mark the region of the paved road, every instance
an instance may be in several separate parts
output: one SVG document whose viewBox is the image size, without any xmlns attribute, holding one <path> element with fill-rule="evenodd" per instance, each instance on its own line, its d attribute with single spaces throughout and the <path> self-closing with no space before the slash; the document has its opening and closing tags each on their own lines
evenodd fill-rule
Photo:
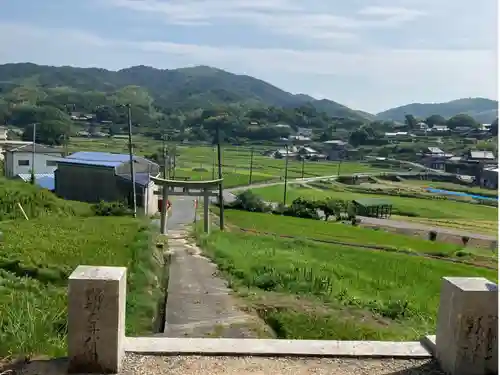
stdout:
<svg viewBox="0 0 500 375">
<path fill-rule="evenodd" d="M 172 205 L 171 215 L 168 219 L 167 224 L 168 230 L 177 229 L 183 225 L 189 224 L 194 221 L 194 205 L 195 197 L 187 196 L 180 197 L 176 196 L 170 198 Z M 264 187 L 284 184 L 284 181 L 279 181 L 275 182 L 261 183 L 248 186 L 242 186 L 226 189 L 224 189 L 223 196 L 224 201 L 228 203 L 234 201 L 235 197 L 234 193 L 242 191 L 251 188 L 260 188 Z M 288 181 L 289 184 L 294 184 L 315 181 L 319 180 L 334 179 L 338 176 L 335 175 L 333 176 L 326 176 L 300 179 L 293 179 Z M 159 220 L 153 221 L 159 226 Z M 213 197 L 212 202 L 217 201 Z"/>
</svg>

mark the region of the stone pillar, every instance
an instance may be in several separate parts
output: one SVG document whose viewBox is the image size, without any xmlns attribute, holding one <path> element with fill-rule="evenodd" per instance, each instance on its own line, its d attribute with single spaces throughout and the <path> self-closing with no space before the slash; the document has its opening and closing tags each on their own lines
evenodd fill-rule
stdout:
<svg viewBox="0 0 500 375">
<path fill-rule="evenodd" d="M 207 190 L 204 190 L 204 205 L 203 209 L 204 213 L 204 231 L 205 233 L 209 233 L 210 229 L 210 217 L 209 213 L 210 201 L 210 197 Z"/>
<path fill-rule="evenodd" d="M 436 337 L 436 357 L 444 371 L 451 375 L 486 375 L 498 373 L 498 296 L 497 285 L 484 278 L 450 277 L 443 278 L 438 315 Z"/>
<path fill-rule="evenodd" d="M 125 325 L 126 285 L 126 267 L 108 267 L 78 266 L 69 278 L 68 305 L 68 351 L 70 363 L 69 368 L 69 373 L 119 373 L 124 350 Z"/>
<path fill-rule="evenodd" d="M 160 219 L 161 217 L 160 224 L 160 233 L 166 236 L 167 232 L 168 210 L 167 211 L 168 191 L 169 187 L 165 184 L 163 185 L 162 186 L 162 210 L 160 214 Z"/>
</svg>

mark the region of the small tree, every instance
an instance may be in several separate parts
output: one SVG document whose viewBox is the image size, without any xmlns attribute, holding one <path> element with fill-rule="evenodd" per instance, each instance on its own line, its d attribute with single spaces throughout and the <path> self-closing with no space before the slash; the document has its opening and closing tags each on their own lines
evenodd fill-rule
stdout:
<svg viewBox="0 0 500 375">
<path fill-rule="evenodd" d="M 236 196 L 236 201 L 229 206 L 233 208 L 253 212 L 269 212 L 271 207 L 267 204 L 257 195 L 250 190 L 246 190 Z"/>
<path fill-rule="evenodd" d="M 342 201 L 337 200 L 329 198 L 328 199 L 316 202 L 319 209 L 323 211 L 325 217 L 325 221 L 328 221 L 331 216 L 340 217 L 342 210 Z"/>
</svg>

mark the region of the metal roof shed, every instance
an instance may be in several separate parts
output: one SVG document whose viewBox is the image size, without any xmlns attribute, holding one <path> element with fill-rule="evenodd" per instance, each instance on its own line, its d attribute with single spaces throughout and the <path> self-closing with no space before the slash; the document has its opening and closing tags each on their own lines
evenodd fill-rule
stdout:
<svg viewBox="0 0 500 375">
<path fill-rule="evenodd" d="M 363 216 L 382 218 L 387 218 L 391 216 L 392 212 L 392 202 L 384 199 L 376 198 L 367 198 L 363 199 L 356 199 L 352 201 L 353 204 L 356 208 L 356 214 Z"/>
</svg>

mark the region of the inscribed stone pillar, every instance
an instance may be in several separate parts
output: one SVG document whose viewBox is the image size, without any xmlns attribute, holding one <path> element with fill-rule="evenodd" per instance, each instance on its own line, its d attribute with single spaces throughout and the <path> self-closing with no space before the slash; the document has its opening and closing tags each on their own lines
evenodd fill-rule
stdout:
<svg viewBox="0 0 500 375">
<path fill-rule="evenodd" d="M 119 372 L 124 350 L 125 326 L 126 280 L 126 267 L 108 267 L 78 266 L 69 278 L 68 335 L 69 373 L 115 373 Z"/>
<path fill-rule="evenodd" d="M 436 338 L 436 357 L 444 371 L 451 375 L 486 375 L 498 373 L 498 296 L 497 285 L 484 278 L 444 277 L 442 286 L 438 316 Z"/>
</svg>

